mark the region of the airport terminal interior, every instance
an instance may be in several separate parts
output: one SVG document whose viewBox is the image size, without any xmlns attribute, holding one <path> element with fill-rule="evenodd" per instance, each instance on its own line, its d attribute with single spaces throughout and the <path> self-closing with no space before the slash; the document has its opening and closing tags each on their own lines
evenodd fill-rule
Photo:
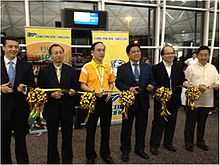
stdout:
<svg viewBox="0 0 220 165">
<path fill-rule="evenodd" d="M 216 67 L 219 73 L 219 65 L 220 43 L 219 37 L 220 25 L 220 4 L 219 0 L 117 0 L 1 0 L 1 40 L 8 36 L 15 36 L 20 42 L 20 57 L 27 60 L 27 45 L 25 37 L 25 28 L 38 28 L 71 29 L 71 65 L 74 66 L 79 74 L 83 65 L 92 59 L 90 48 L 93 42 L 92 37 L 93 32 L 107 31 L 112 32 L 127 32 L 129 43 L 138 43 L 142 51 L 142 59 L 148 59 L 151 66 L 157 64 L 161 61 L 160 50 L 165 44 L 173 46 L 177 55 L 176 60 L 186 67 L 184 61 L 190 58 L 193 52 L 197 51 L 201 45 L 206 45 L 211 49 L 209 61 Z M 192 153 L 186 151 L 184 147 L 184 137 L 185 111 L 183 105 L 179 110 L 174 141 L 174 144 L 177 148 L 177 152 L 172 154 L 161 147 L 157 156 L 150 154 L 149 150 L 150 146 L 149 142 L 153 117 L 153 98 L 151 94 L 150 99 L 150 105 L 147 132 L 146 133 L 146 152 L 151 156 L 149 160 L 138 159 L 132 149 L 129 164 L 219 164 L 219 90 L 215 95 L 215 106 L 208 117 L 206 125 L 206 142 L 210 149 L 209 151 L 203 151 L 196 147 Z M 85 150 L 85 143 L 86 131 L 82 109 L 78 104 L 75 108 L 77 115 L 74 120 L 73 141 L 73 164 L 86 164 Z M 47 146 L 47 131 L 45 129 L 37 131 L 32 131 L 27 137 L 27 145 L 31 164 L 46 164 Z M 115 164 L 124 164 L 121 160 L 120 143 L 120 137 L 121 123 L 112 123 L 111 129 L 110 144 L 113 159 Z M 100 133 L 100 127 L 98 127 L 96 137 L 96 149 L 99 153 Z M 29 60 L 34 66 L 47 64 L 48 60 L 36 61 Z M 15 142 L 12 138 L 12 155 L 13 163 L 16 163 L 14 150 Z M 59 132 L 58 138 L 59 148 L 59 152 L 61 152 L 61 133 Z M 106 163 L 98 156 L 96 163 L 100 164 Z M 135 140 L 135 133 L 133 128 L 132 139 L 132 145 Z M 37 66 L 35 76 L 39 73 Z M 81 24 L 87 18 L 88 22 Z"/>
<path fill-rule="evenodd" d="M 19 37 L 24 45 L 22 52 L 25 52 L 24 27 L 34 26 L 41 27 L 69 27 L 73 28 L 73 25 L 64 25 L 65 20 L 70 18 L 62 18 L 62 10 L 67 9 L 95 11 L 104 11 L 102 21 L 104 21 L 101 28 L 91 28 L 86 30 L 75 26 L 73 32 L 76 35 L 72 37 L 73 52 L 73 57 L 80 56 L 84 59 L 89 55 L 88 46 L 92 44 L 91 35 L 91 30 L 124 31 L 129 31 L 129 42 L 137 42 L 143 47 L 143 56 L 149 59 L 151 64 L 156 64 L 160 60 L 159 53 L 160 45 L 169 44 L 174 46 L 178 54 L 178 59 L 186 59 L 190 57 L 192 52 L 196 50 L 202 44 L 210 46 L 212 50 L 212 59 L 209 59 L 214 63 L 217 61 L 219 53 L 219 0 L 209 0 L 205 1 L 199 0 L 191 1 L 193 0 L 165 0 L 167 1 L 159 0 L 155 1 L 151 0 L 135 0 L 131 1 L 125 0 L 84 0 L 82 1 L 66 0 L 1 0 L 1 36 L 4 37 L 3 35 Z"/>
</svg>

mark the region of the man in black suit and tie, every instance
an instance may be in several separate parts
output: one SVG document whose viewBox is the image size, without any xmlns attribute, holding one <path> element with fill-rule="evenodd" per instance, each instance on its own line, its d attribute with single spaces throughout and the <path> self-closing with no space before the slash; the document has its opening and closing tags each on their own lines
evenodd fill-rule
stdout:
<svg viewBox="0 0 220 165">
<path fill-rule="evenodd" d="M 140 61 L 141 59 L 141 50 L 139 45 L 135 44 L 129 44 L 126 49 L 127 54 L 129 59 L 129 61 L 118 68 L 117 73 L 116 82 L 116 86 L 120 91 L 127 90 L 135 94 L 135 103 L 129 108 L 128 113 L 128 119 L 122 120 L 121 139 L 121 147 L 120 147 L 122 154 L 122 158 L 121 156 L 123 162 L 129 162 L 129 153 L 131 149 L 131 135 L 133 122 L 135 117 L 135 132 L 136 137 L 135 146 L 135 153 L 139 156 L 144 159 L 149 159 L 148 155 L 144 152 L 145 144 L 145 137 L 147 125 L 148 117 L 148 110 L 150 105 L 149 102 L 149 91 L 152 91 L 154 87 L 153 88 L 154 83 L 152 71 L 150 65 L 144 63 Z"/>
<path fill-rule="evenodd" d="M 34 78 L 31 64 L 27 62 L 20 60 L 17 56 L 19 52 L 19 42 L 16 38 L 10 37 L 6 37 L 3 42 L 2 48 L 5 54 L 1 58 L 1 84 L 0 88 L 1 94 L 1 164 L 12 164 L 10 145 L 11 141 L 12 131 L 14 131 L 15 145 L 15 152 L 17 163 L 25 164 L 29 163 L 28 154 L 26 144 L 26 135 L 28 132 L 28 123 L 27 123 L 29 112 L 30 114 L 30 108 L 26 100 L 26 96 L 27 88 L 25 87 L 34 87 Z"/>
<path fill-rule="evenodd" d="M 51 92 L 48 97 L 48 101 L 45 105 L 43 114 L 45 118 L 47 123 L 48 139 L 48 148 L 47 163 L 60 163 L 60 158 L 57 147 L 57 138 L 58 134 L 59 126 L 61 126 L 62 141 L 62 147 L 61 151 L 62 159 L 62 163 L 72 164 L 73 153 L 72 150 L 72 138 L 73 122 L 73 118 L 75 114 L 74 105 L 75 98 L 73 97 L 76 92 L 75 90 L 77 86 L 77 76 L 74 68 L 63 63 L 64 57 L 64 51 L 63 47 L 57 44 L 53 44 L 49 49 L 49 54 L 51 55 L 52 63 L 48 64 L 48 66 L 41 68 L 38 77 L 38 84 L 40 88 L 56 88 L 65 89 L 69 91 L 66 93 L 59 91 Z"/>
<path fill-rule="evenodd" d="M 176 151 L 176 149 L 173 145 L 173 139 L 175 128 L 178 109 L 180 107 L 181 103 L 181 85 L 187 85 L 187 81 L 184 82 L 185 79 L 183 70 L 181 64 L 180 66 L 177 62 L 173 62 L 175 57 L 176 57 L 175 51 L 173 47 L 169 45 L 167 45 L 162 48 L 161 52 L 162 60 L 163 61 L 158 64 L 153 66 L 152 68 L 156 84 L 155 85 L 156 87 L 160 87 L 162 86 L 167 88 L 171 88 L 172 92 L 171 98 L 167 104 L 166 105 L 168 110 L 171 114 L 172 115 L 166 117 L 168 121 L 165 120 L 163 116 L 160 115 L 162 104 L 162 102 L 155 99 L 154 100 L 154 119 L 152 123 L 152 129 L 150 143 L 150 150 L 152 154 L 156 155 L 158 154 L 158 150 L 163 133 L 164 131 L 164 141 L 163 146 L 168 150 L 174 152 Z"/>
</svg>

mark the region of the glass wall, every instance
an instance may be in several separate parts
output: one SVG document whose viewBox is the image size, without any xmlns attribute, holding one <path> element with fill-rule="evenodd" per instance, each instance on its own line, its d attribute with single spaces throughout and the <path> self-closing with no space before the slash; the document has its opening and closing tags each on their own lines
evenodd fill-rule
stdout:
<svg viewBox="0 0 220 165">
<path fill-rule="evenodd" d="M 147 36 L 153 29 L 153 10 L 152 8 L 140 7 L 116 5 L 106 5 L 105 8 L 108 13 L 109 21 L 109 30 L 118 31 L 129 31 L 130 36 Z"/>
<path fill-rule="evenodd" d="M 198 8 L 196 7 L 203 8 L 204 6 L 204 4 L 202 0 L 192 1 L 193 0 L 188 1 L 190 0 L 167 0 L 166 4 L 172 6 L 187 7 L 193 7 Z"/>
<path fill-rule="evenodd" d="M 191 1 L 183 0 L 179 1 L 175 0 L 159 1 L 148 0 L 144 1 L 138 0 L 131 1 L 125 0 L 113 0 L 109 1 L 95 0 L 81 0 L 77 1 L 67 0 L 63 1 L 51 0 L 36 0 L 34 1 L 30 0 L 29 3 L 30 25 L 32 26 L 55 27 L 56 22 L 61 22 L 61 9 L 67 8 L 96 10 L 106 10 L 108 14 L 108 26 L 107 30 L 112 31 L 129 31 L 129 35 L 130 42 L 139 42 L 143 49 L 143 55 L 151 60 L 152 63 L 156 63 L 159 56 L 159 50 L 165 43 L 169 43 L 175 46 L 176 50 L 182 54 L 184 58 L 187 58 L 192 51 L 197 49 L 200 45 L 208 43 L 208 45 L 213 51 L 213 57 L 216 57 L 219 53 L 219 1 L 217 1 L 217 17 L 214 21 L 214 15 L 215 1 L 203 1 L 199 0 Z M 24 38 L 24 26 L 26 26 L 25 17 L 25 5 L 24 0 L 19 1 L 9 0 L 1 0 L 1 32 L 10 35 L 22 38 Z M 88 49 L 87 45 L 91 44 L 91 39 L 79 38 L 80 39 L 73 38 L 73 52 L 78 53 L 89 52 L 82 49 L 84 48 L 77 49 L 76 45 L 85 45 L 84 49 Z M 213 48 L 212 45 L 213 25 L 216 20 L 215 40 Z"/>
<path fill-rule="evenodd" d="M 175 10 L 171 9 L 173 10 L 167 10 L 166 12 L 166 16 L 165 41 L 167 43 L 171 43 L 172 45 L 183 46 L 195 46 L 199 45 L 202 41 L 202 17 L 203 13 L 201 12 L 193 11 L 179 10 Z"/>
<path fill-rule="evenodd" d="M 24 2 L 20 2 L 12 1 L 14 2 L 5 1 L 1 1 L 1 33 L 3 33 L 3 31 L 6 35 L 19 36 L 17 37 L 24 36 L 24 29 L 23 31 L 25 24 L 25 17 Z"/>
<path fill-rule="evenodd" d="M 93 10 L 94 8 L 94 4 L 92 3 L 85 3 L 75 2 L 71 2 L 65 1 L 67 2 L 52 1 L 52 0 L 50 1 L 42 1 L 38 2 L 34 1 L 30 1 L 29 5 L 30 7 L 30 22 L 31 26 L 40 26 L 55 27 L 55 23 L 56 21 L 60 22 L 61 20 L 61 9 L 68 8 L 80 9 L 84 9 Z"/>
<path fill-rule="evenodd" d="M 219 29 L 220 31 L 219 27 L 220 29 L 219 24 L 219 18 L 220 20 L 219 15 L 219 13 L 217 13 L 216 23 L 215 36 L 214 46 L 217 47 L 219 47 Z M 214 14 L 212 11 L 210 14 L 209 32 L 209 38 L 208 36 L 209 45 L 211 45 L 212 37 L 213 30 L 214 18 Z"/>
</svg>

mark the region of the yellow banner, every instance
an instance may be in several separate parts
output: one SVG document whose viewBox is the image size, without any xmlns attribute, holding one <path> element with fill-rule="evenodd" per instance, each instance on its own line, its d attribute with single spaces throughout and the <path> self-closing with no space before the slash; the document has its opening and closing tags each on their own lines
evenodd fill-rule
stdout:
<svg viewBox="0 0 220 165">
<path fill-rule="evenodd" d="M 26 27 L 25 30 L 25 36 L 27 47 L 27 57 L 28 61 L 45 61 L 50 60 L 50 56 L 48 52 L 49 47 L 53 44 L 55 43 L 59 44 L 63 47 L 65 51 L 64 56 L 64 62 L 67 63 L 71 64 L 72 53 L 71 48 L 71 29 L 50 28 L 33 27 Z"/>
<path fill-rule="evenodd" d="M 112 60 L 116 59 L 120 60 L 127 61 L 128 59 L 126 52 L 126 48 L 129 43 L 129 36 L 128 32 L 120 32 L 102 31 L 92 31 L 92 39 L 93 43 L 99 41 L 103 42 L 106 47 L 104 62 L 107 63 L 111 64 Z"/>
<path fill-rule="evenodd" d="M 106 47 L 105 57 L 104 59 L 104 63 L 107 63 L 111 65 L 115 73 L 116 76 L 117 72 L 117 67 L 118 67 L 127 61 L 128 59 L 126 52 L 126 48 L 129 43 L 129 33 L 127 32 L 106 31 L 92 31 L 92 43 L 100 41 L 103 42 Z M 122 120 L 121 113 L 121 106 L 119 102 L 119 94 L 115 94 L 117 95 L 113 95 L 113 105 L 112 110 L 113 108 L 112 115 L 112 121 L 116 123 Z M 116 90 L 116 89 L 117 88 L 113 89 Z"/>
</svg>

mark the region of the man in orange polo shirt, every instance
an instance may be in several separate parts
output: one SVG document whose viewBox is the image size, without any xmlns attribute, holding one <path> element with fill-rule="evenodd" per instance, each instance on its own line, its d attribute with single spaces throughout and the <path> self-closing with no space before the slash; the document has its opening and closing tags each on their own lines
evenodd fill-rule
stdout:
<svg viewBox="0 0 220 165">
<path fill-rule="evenodd" d="M 105 94 L 105 91 L 112 91 L 114 86 L 115 76 L 113 71 L 110 65 L 102 63 L 105 56 L 105 45 L 101 42 L 95 42 L 91 47 L 91 53 L 93 57 L 92 61 L 84 65 L 81 71 L 79 80 L 81 84 L 81 89 L 88 92 L 95 92 L 96 94 L 97 100 L 94 112 L 90 116 L 86 124 L 86 151 L 87 163 L 94 164 L 96 159 L 97 155 L 95 151 L 95 135 L 98 119 L 100 116 L 101 138 L 100 155 L 105 162 L 112 165 L 113 161 L 110 155 L 110 149 L 109 145 L 110 129 L 112 114 L 112 104 L 111 93 Z"/>
</svg>

